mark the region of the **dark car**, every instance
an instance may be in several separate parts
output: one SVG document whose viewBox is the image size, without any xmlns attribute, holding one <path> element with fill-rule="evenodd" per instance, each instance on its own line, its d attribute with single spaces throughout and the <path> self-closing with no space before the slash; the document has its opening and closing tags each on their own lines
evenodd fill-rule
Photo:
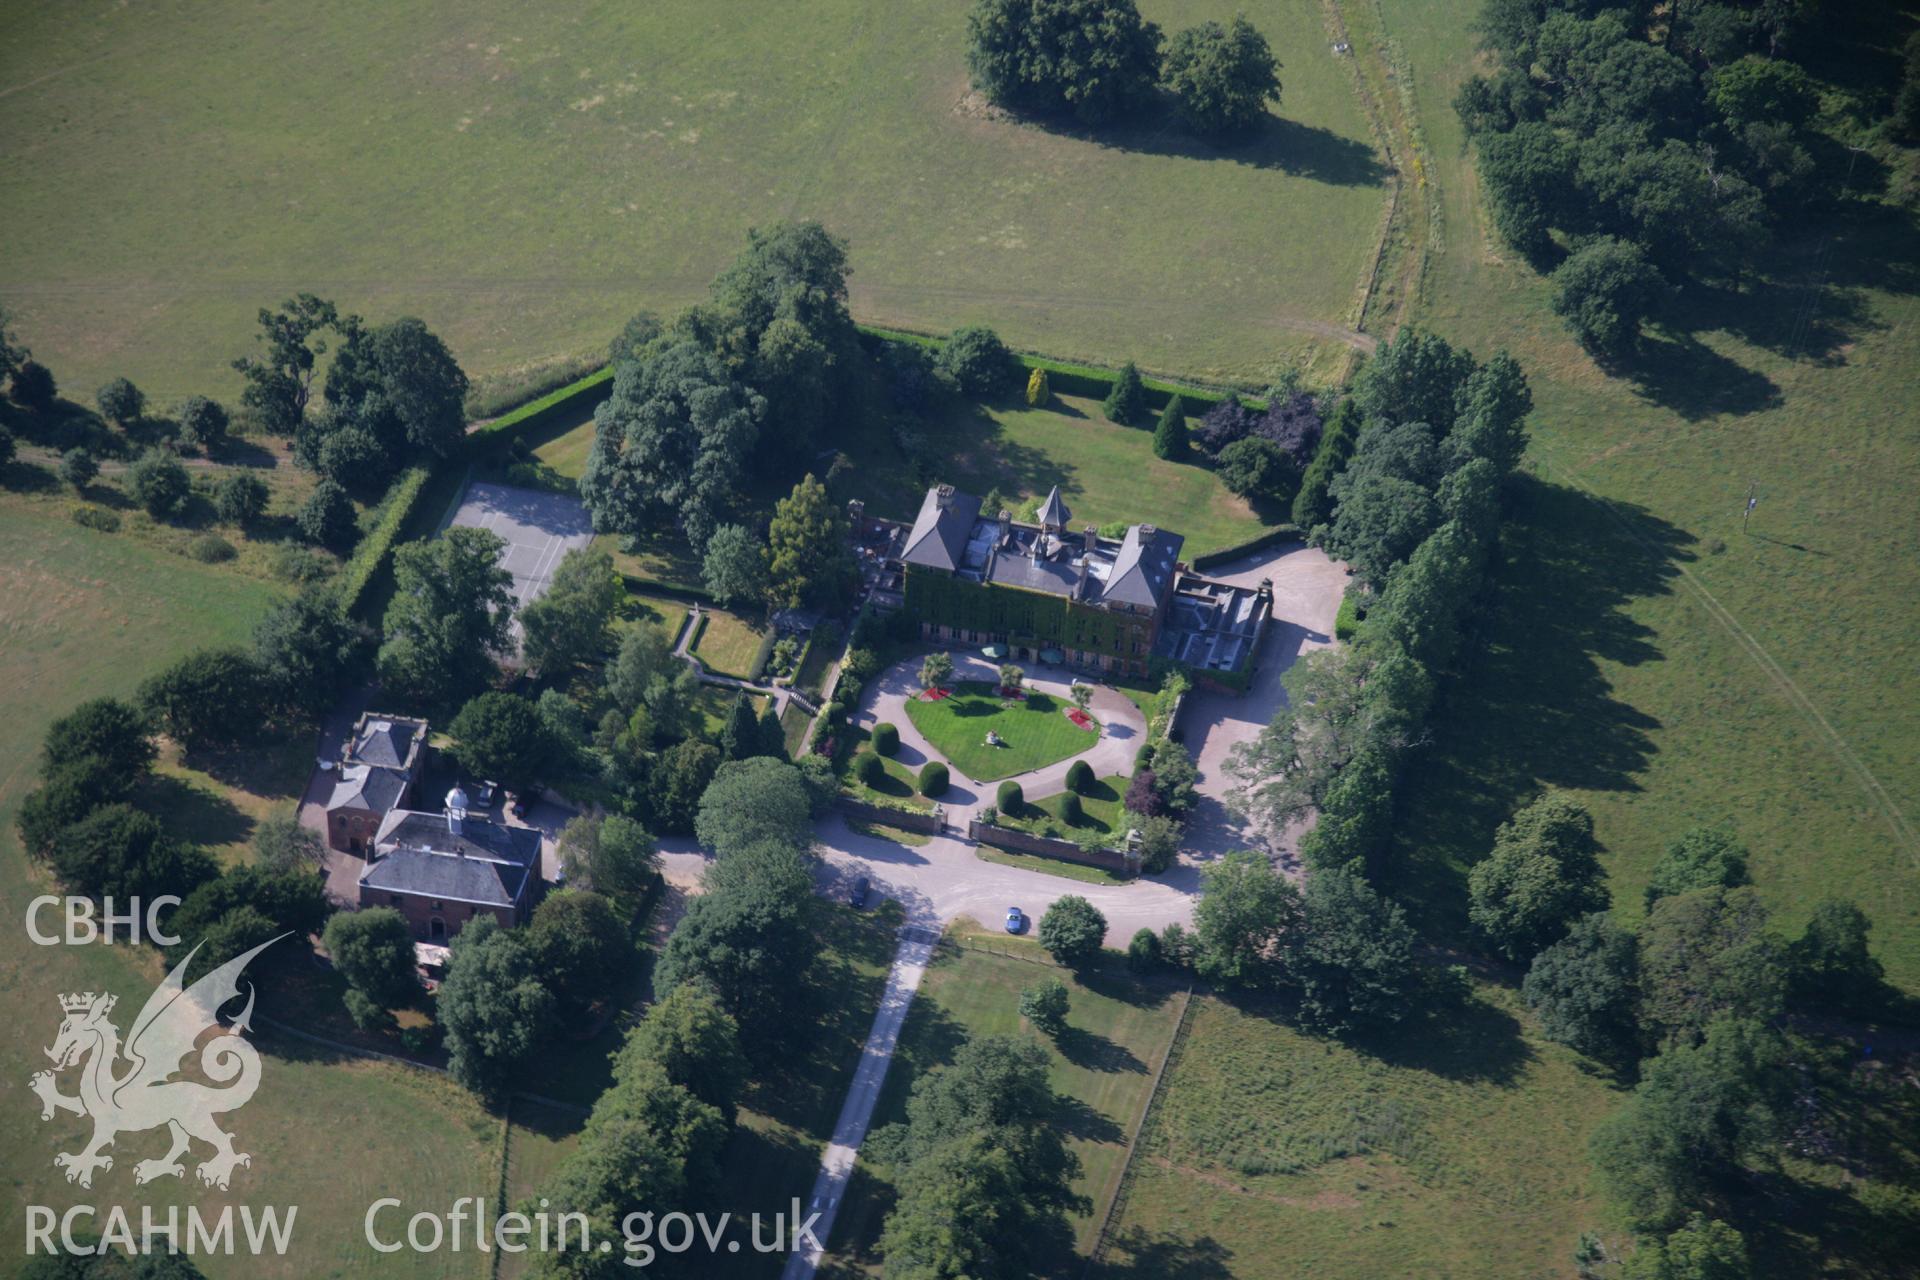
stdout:
<svg viewBox="0 0 1920 1280">
<path fill-rule="evenodd" d="M 863 909 L 867 904 L 870 891 L 870 882 L 868 878 L 863 876 L 856 881 L 853 887 L 850 898 L 850 905 L 856 909 Z"/>
<path fill-rule="evenodd" d="M 1005 927 L 1008 934 L 1021 934 L 1025 929 L 1028 921 L 1019 907 L 1010 907 L 1006 913 Z"/>
</svg>

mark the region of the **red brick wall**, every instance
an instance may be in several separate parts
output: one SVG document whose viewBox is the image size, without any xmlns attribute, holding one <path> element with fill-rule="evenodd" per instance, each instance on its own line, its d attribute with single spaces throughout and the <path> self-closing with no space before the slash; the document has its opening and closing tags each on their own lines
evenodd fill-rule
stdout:
<svg viewBox="0 0 1920 1280">
<path fill-rule="evenodd" d="M 423 896 L 373 889 L 362 883 L 359 893 L 361 907 L 386 906 L 398 911 L 406 921 L 417 940 L 445 942 L 457 934 L 467 921 L 481 914 L 492 914 L 504 928 L 522 922 L 515 910 L 450 901 L 443 902 L 438 910 L 433 907 L 433 900 Z M 437 938 L 432 931 L 432 923 L 436 918 L 443 923 L 444 933 Z"/>
</svg>

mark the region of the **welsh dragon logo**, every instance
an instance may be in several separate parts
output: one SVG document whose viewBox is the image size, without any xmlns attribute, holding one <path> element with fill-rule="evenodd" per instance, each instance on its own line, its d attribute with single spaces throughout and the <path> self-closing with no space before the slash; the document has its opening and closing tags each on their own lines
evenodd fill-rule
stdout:
<svg viewBox="0 0 1920 1280">
<path fill-rule="evenodd" d="M 219 1022 L 218 1010 L 240 995 L 239 974 L 277 937 L 225 963 L 188 986 L 183 977 L 198 946 L 169 973 L 135 1017 L 123 1047 L 117 1027 L 108 1019 L 117 1001 L 112 994 L 87 992 L 59 997 L 64 1016 L 55 1044 L 46 1051 L 55 1068 L 34 1073 L 29 1086 L 41 1098 L 43 1121 L 60 1111 L 92 1118 L 93 1136 L 79 1152 L 56 1154 L 54 1162 L 70 1182 L 89 1188 L 96 1169 L 112 1169 L 113 1158 L 103 1153 L 120 1134 L 167 1127 L 172 1143 L 165 1155 L 135 1164 L 136 1183 L 185 1174 L 181 1160 L 195 1138 L 214 1147 L 214 1155 L 196 1168 L 201 1183 L 225 1190 L 236 1167 L 251 1164 L 251 1156 L 235 1150 L 233 1137 L 213 1121 L 214 1114 L 236 1111 L 254 1096 L 262 1072 L 258 1052 L 241 1034 L 249 1029 L 255 994 L 248 983 L 246 1006 L 230 1025 Z M 59 1093 L 55 1075 L 79 1066 L 78 1096 Z M 197 1071 L 213 1084 L 178 1077 L 184 1058 L 198 1048 Z"/>
</svg>

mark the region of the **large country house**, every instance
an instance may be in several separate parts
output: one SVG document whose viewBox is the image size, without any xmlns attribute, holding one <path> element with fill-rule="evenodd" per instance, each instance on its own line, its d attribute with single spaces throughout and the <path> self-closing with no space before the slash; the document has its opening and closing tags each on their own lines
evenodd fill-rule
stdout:
<svg viewBox="0 0 1920 1280">
<path fill-rule="evenodd" d="M 1271 612 L 1271 586 L 1247 587 L 1202 577 L 1180 561 L 1183 536 L 1151 525 L 1133 524 L 1118 539 L 1102 537 L 1092 524 L 1071 531 L 1072 514 L 1055 485 L 1030 523 L 1013 520 L 1009 511 L 983 512 L 981 499 L 943 483 L 928 490 L 912 527 L 865 521 L 858 502 L 851 509 L 858 536 L 869 523 L 885 533 L 883 590 L 918 622 L 923 639 L 1003 648 L 1014 658 L 1060 663 L 1123 677 L 1146 677 L 1156 656 L 1201 674 L 1228 677 L 1242 674 L 1258 645 Z"/>
</svg>

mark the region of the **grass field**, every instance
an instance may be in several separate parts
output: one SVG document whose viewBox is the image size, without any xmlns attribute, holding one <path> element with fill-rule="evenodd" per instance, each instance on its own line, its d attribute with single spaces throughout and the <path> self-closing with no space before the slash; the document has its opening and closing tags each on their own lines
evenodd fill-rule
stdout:
<svg viewBox="0 0 1920 1280">
<path fill-rule="evenodd" d="M 906 703 L 911 723 L 960 771 L 976 781 L 987 782 L 1014 776 L 1074 756 L 1096 744 L 1099 733 L 1077 727 L 1064 714 L 1065 704 L 1047 694 L 1030 690 L 1024 700 L 1002 700 L 989 684 L 961 681 L 953 686 L 950 697 L 931 703 L 916 697 Z M 986 746 L 987 733 L 997 733 L 1001 745 Z"/>
<path fill-rule="evenodd" d="M 699 659 L 709 673 L 743 679 L 748 679 L 767 634 L 766 626 L 717 607 L 705 606 L 701 611 L 704 623 L 690 650 L 691 654 Z"/>
<path fill-rule="evenodd" d="M 374 320 L 416 314 L 446 336 L 469 370 L 491 373 L 554 354 L 599 349 L 636 309 L 672 310 L 695 299 L 754 227 L 784 217 L 817 217 L 853 243 L 855 309 L 874 321 L 940 330 L 985 321 L 1023 345 L 1191 372 L 1258 374 L 1277 360 L 1336 350 L 1370 261 L 1386 188 L 1346 66 L 1331 54 L 1323 10 L 1310 0 L 1158 0 L 1143 11 L 1170 30 L 1245 7 L 1285 63 L 1283 116 L 1247 144 L 1218 151 L 1162 117 L 1094 137 L 997 120 L 967 97 L 963 0 L 916 0 L 880 8 L 837 0 L 796 13 L 766 0 L 722 12 L 689 0 L 643 7 L 573 0 L 535 12 L 498 0 L 459 9 L 270 4 L 235 18 L 176 1 L 132 8 L 91 0 L 18 14 L 0 68 L 9 117 L 0 166 L 34 177 L 0 192 L 0 220 L 11 229 L 0 289 L 29 342 L 64 382 L 87 390 L 123 372 L 168 403 L 199 391 L 231 400 L 238 385 L 226 362 L 250 348 L 256 308 L 310 289 Z"/>
<path fill-rule="evenodd" d="M 1217 998 L 1200 996 L 1134 1163 L 1134 1181 L 1110 1243 L 1105 1276 L 1155 1278 L 1346 1276 L 1527 1277 L 1566 1275 L 1579 1232 L 1602 1225 L 1585 1154 L 1586 1132 L 1614 1104 L 1614 1090 L 1582 1070 L 1574 1054 L 1538 1038 L 1517 1018 L 1512 993 L 1483 985 L 1463 1015 L 1396 1037 L 1392 1051 L 1375 1055 L 1311 1037 Z"/>
<path fill-rule="evenodd" d="M 1153 1073 L 1169 1047 L 1180 1010 L 1179 988 L 1136 980 L 1116 961 L 1078 976 L 1052 965 L 1037 944 L 1023 939 L 963 937 L 942 947 L 928 971 L 904 1026 L 874 1124 L 902 1120 L 913 1079 L 946 1063 L 963 1043 L 980 1035 L 1033 1034 L 1016 1012 L 1020 991 L 1048 976 L 1067 982 L 1071 1004 L 1067 1032 L 1056 1042 L 1037 1037 L 1050 1053 L 1052 1086 L 1064 1098 L 1060 1122 L 1083 1167 L 1075 1189 L 1090 1200 L 1091 1211 L 1072 1219 L 1078 1248 L 1087 1249 L 1123 1164 L 1127 1141 L 1145 1107 Z M 830 1247 L 829 1275 L 856 1274 L 878 1262 L 874 1249 L 890 1195 L 886 1169 L 864 1159 L 857 1168 Z"/>
<path fill-rule="evenodd" d="M 1920 357 L 1920 237 L 1907 213 L 1851 214 L 1763 253 L 1758 278 L 1741 294 L 1699 295 L 1629 376 L 1606 376 L 1574 343 L 1548 308 L 1548 286 L 1497 242 L 1486 224 L 1449 100 L 1471 63 L 1473 0 L 1382 0 L 1387 27 L 1408 56 L 1445 211 L 1422 314 L 1442 333 L 1484 354 L 1508 345 L 1528 371 L 1536 404 L 1529 468 L 1494 605 L 1483 623 L 1483 653 L 1445 711 L 1443 736 L 1416 775 L 1409 820 L 1422 880 L 1405 896 L 1449 928 L 1460 920 L 1462 870 L 1488 848 L 1493 827 L 1537 787 L 1567 787 L 1593 808 L 1618 904 L 1634 918 L 1649 868 L 1668 839 L 1692 824 L 1728 819 L 1753 850 L 1753 876 L 1785 929 L 1795 930 L 1821 895 L 1852 897 L 1874 918 L 1876 948 L 1897 984 L 1920 990 L 1920 719 L 1920 526 L 1911 513 L 1920 481 L 1920 418 L 1903 411 Z M 1908 28 L 1881 4 L 1861 10 L 1860 43 L 1814 55 L 1822 71 L 1880 67 Z M 1750 483 L 1762 498 L 1746 533 L 1740 515 Z"/>
<path fill-rule="evenodd" d="M 469 1259 L 447 1254 L 378 1259 L 364 1246 L 360 1220 L 372 1198 L 391 1193 L 426 1206 L 476 1192 L 475 1172 L 494 1168 L 500 1128 L 462 1093 L 418 1072 L 341 1058 L 262 1033 L 267 1053 L 261 1093 L 229 1123 L 254 1162 L 223 1195 L 157 1183 L 137 1196 L 157 1208 L 192 1201 L 207 1212 L 227 1203 L 298 1204 L 294 1251 L 285 1259 L 199 1259 L 209 1276 L 469 1275 Z M 0 898 L 16 904 L 47 890 L 45 879 L 26 865 L 13 830 L 13 811 L 33 780 L 40 735 L 50 720 L 86 697 L 129 693 L 140 678 L 195 645 L 241 642 L 272 596 L 269 588 L 228 566 L 209 568 L 123 538 L 97 534 L 9 500 L 0 505 L 0 749 Z M 18 923 L 0 933 L 0 1017 L 17 1030 L 3 1066 L 15 1102 L 0 1115 L 0 1148 L 17 1155 L 0 1205 L 0 1231 L 19 1241 L 24 1204 L 132 1203 L 131 1155 L 148 1155 L 139 1136 L 126 1139 L 115 1166 L 85 1192 L 64 1182 L 51 1159 L 82 1136 L 71 1118 L 44 1124 L 24 1098 L 24 1081 L 57 1027 L 59 992 L 110 989 L 133 1010 L 162 975 L 155 955 L 128 947 L 31 947 Z M 210 815 L 232 840 L 253 815 L 239 812 Z M 317 1118 L 328 1127 L 324 1149 L 311 1143 Z M 193 781 L 169 768 L 164 777 Z"/>
</svg>

